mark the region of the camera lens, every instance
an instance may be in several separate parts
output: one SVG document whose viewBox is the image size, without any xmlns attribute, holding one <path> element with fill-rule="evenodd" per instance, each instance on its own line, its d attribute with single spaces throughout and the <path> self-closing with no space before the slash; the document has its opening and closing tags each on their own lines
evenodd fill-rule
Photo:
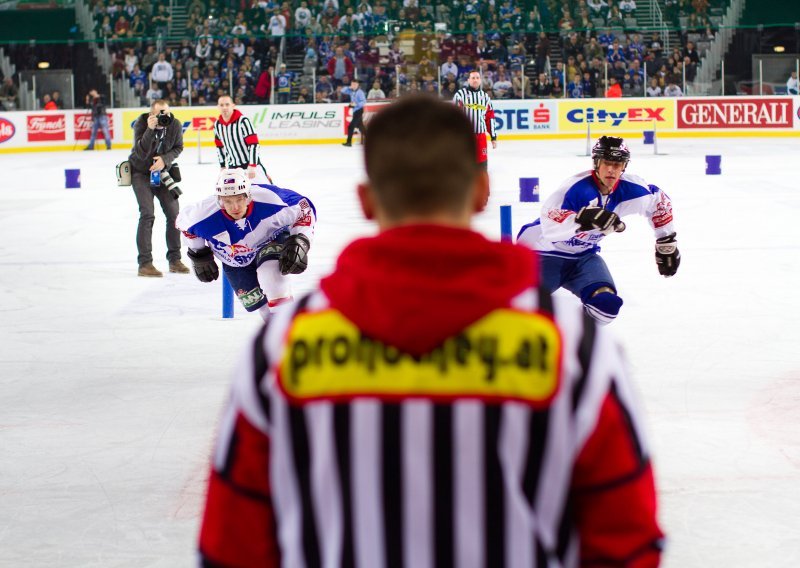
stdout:
<svg viewBox="0 0 800 568">
<path fill-rule="evenodd" d="M 171 123 L 172 119 L 172 115 L 165 114 L 165 110 L 161 110 L 157 117 L 157 122 L 159 126 L 167 126 Z"/>
</svg>

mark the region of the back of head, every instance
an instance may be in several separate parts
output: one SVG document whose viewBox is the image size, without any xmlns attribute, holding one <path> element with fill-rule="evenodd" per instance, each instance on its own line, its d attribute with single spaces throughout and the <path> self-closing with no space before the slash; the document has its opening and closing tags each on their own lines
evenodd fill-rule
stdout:
<svg viewBox="0 0 800 568">
<path fill-rule="evenodd" d="M 408 216 L 423 217 L 439 213 L 458 213 L 468 204 L 479 169 L 476 162 L 476 141 L 471 124 L 464 114 L 454 106 L 424 95 L 411 96 L 380 111 L 370 121 L 365 142 L 366 171 L 373 194 L 386 214 L 396 220 Z"/>
</svg>

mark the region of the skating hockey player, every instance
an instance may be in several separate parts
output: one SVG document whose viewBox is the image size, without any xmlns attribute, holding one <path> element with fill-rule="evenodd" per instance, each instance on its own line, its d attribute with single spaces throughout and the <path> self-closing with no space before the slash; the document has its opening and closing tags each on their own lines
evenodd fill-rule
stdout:
<svg viewBox="0 0 800 568">
<path fill-rule="evenodd" d="M 221 172 L 216 183 L 215 195 L 187 207 L 178 216 L 176 225 L 182 232 L 196 276 L 204 283 L 218 279 L 219 272 L 214 256 L 221 261 L 224 272 L 245 309 L 249 312 L 258 311 L 266 321 L 267 315 L 293 300 L 288 275 L 301 273 L 307 268 L 308 254 L 316 220 L 316 211 L 310 200 L 290 190 L 268 185 L 251 184 L 244 169 L 228 169 Z"/>
<path fill-rule="evenodd" d="M 623 303 L 606 264 L 598 254 L 600 250 L 598 243 L 609 234 L 623 231 L 625 227 L 622 217 L 635 214 L 646 216 L 655 232 L 655 258 L 659 273 L 667 278 L 675 275 L 680 263 L 670 198 L 657 186 L 649 184 L 639 177 L 625 172 L 630 159 L 630 152 L 622 138 L 602 136 L 592 149 L 593 169 L 568 178 L 543 205 L 539 219 L 528 225 L 523 226 L 518 235 L 518 241 L 540 252 L 543 286 L 552 291 L 563 287 L 580 298 L 589 314 L 602 323 L 609 323 L 617 316 Z"/>
</svg>

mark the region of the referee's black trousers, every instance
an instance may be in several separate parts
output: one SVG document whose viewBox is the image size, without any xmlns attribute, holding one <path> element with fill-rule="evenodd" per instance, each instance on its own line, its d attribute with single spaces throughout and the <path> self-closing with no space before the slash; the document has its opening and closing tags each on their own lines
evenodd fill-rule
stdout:
<svg viewBox="0 0 800 568">
<path fill-rule="evenodd" d="M 353 114 L 353 116 L 348 129 L 347 144 L 351 144 L 354 133 L 357 128 L 362 133 L 362 139 L 364 135 L 363 114 L 363 108 L 356 110 Z"/>
</svg>

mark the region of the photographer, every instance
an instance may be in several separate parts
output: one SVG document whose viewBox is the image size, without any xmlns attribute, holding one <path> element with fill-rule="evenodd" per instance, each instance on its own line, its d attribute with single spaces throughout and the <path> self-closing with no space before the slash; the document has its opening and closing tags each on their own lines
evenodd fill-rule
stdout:
<svg viewBox="0 0 800 568">
<path fill-rule="evenodd" d="M 158 199 L 166 218 L 167 259 L 170 273 L 189 273 L 188 268 L 180 261 L 180 233 L 175 227 L 175 221 L 179 211 L 178 196 L 182 193 L 176 184 L 181 178 L 173 163 L 183 150 L 182 128 L 180 122 L 173 119 L 168 103 L 163 100 L 156 100 L 151 106 L 150 112 L 141 114 L 134 124 L 134 145 L 129 159 L 133 189 L 139 206 L 140 215 L 137 233 L 138 263 L 138 276 L 161 277 L 162 273 L 152 265 L 152 231 L 155 218 L 154 196 Z"/>
<path fill-rule="evenodd" d="M 111 151 L 112 147 L 111 138 L 105 101 L 103 96 L 99 94 L 96 89 L 92 89 L 86 97 L 85 101 L 86 107 L 91 112 L 92 124 L 91 134 L 89 144 L 85 150 L 93 150 L 97 134 L 98 129 L 101 129 L 106 143 L 107 149 Z"/>
</svg>

